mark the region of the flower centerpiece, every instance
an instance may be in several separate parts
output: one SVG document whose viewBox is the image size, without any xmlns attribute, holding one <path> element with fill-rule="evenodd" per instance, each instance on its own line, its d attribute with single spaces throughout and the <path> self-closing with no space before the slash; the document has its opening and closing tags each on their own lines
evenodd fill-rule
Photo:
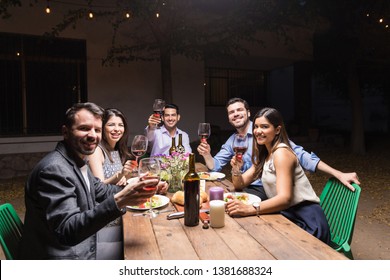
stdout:
<svg viewBox="0 0 390 280">
<path fill-rule="evenodd" d="M 154 156 L 160 158 L 161 168 L 161 172 L 160 179 L 166 181 L 169 185 L 168 192 L 175 192 L 181 189 L 182 179 L 188 171 L 189 159 L 189 153 L 182 153 L 174 152 L 170 155 L 160 154 Z"/>
</svg>

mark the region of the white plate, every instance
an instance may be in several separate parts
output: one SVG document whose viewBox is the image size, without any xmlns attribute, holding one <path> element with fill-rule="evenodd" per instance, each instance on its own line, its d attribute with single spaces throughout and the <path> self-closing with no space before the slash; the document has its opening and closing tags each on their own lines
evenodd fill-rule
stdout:
<svg viewBox="0 0 390 280">
<path fill-rule="evenodd" d="M 200 179 L 205 180 L 212 181 L 225 178 L 225 174 L 224 173 L 216 172 L 198 172 L 198 174 L 200 177 Z M 205 176 L 205 175 L 210 175 L 206 177 Z"/>
<path fill-rule="evenodd" d="M 169 202 L 170 201 L 168 197 L 160 195 L 154 195 L 154 198 L 158 198 L 160 203 L 156 206 L 152 208 L 155 209 L 161 208 L 167 205 Z M 127 208 L 133 210 L 137 210 L 142 211 L 150 209 L 148 207 L 132 206 L 127 206 Z"/>
<path fill-rule="evenodd" d="M 224 196 L 224 200 L 228 195 L 232 195 L 238 197 L 245 195 L 248 197 L 248 201 L 244 202 L 244 203 L 248 205 L 252 205 L 255 202 L 261 202 L 261 200 L 258 196 L 251 194 L 243 192 L 236 192 L 232 193 L 225 193 Z"/>
</svg>

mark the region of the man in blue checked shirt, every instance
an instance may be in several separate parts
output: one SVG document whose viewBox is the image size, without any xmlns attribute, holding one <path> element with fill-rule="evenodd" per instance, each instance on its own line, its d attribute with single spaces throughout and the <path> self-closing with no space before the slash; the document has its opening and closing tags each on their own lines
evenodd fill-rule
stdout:
<svg viewBox="0 0 390 280">
<path fill-rule="evenodd" d="M 235 128 L 237 133 L 243 135 L 247 134 L 249 142 L 247 151 L 243 156 L 244 164 L 241 171 L 244 172 L 252 165 L 251 159 L 253 138 L 252 129 L 253 124 L 250 118 L 250 112 L 248 103 L 244 100 L 240 98 L 232 98 L 227 103 L 227 111 L 229 123 Z M 354 189 L 350 182 L 360 184 L 357 174 L 355 172 L 345 173 L 335 169 L 325 163 L 315 154 L 306 152 L 301 146 L 297 145 L 290 140 L 291 145 L 298 158 L 301 165 L 305 170 L 312 172 L 319 170 L 339 179 L 342 183 L 352 190 Z M 197 149 L 200 155 L 202 155 L 209 170 L 214 171 L 219 171 L 228 163 L 235 154 L 232 146 L 234 138 L 234 133 L 222 146 L 220 151 L 212 158 L 210 145 L 206 142 L 201 142 Z M 243 191 L 259 196 L 263 200 L 267 199 L 267 197 L 262 186 L 262 181 L 259 179 L 243 189 Z"/>
</svg>

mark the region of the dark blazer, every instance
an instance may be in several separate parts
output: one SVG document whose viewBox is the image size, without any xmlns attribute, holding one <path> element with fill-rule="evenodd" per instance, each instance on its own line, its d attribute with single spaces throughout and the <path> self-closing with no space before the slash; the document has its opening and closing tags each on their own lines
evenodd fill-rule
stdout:
<svg viewBox="0 0 390 280">
<path fill-rule="evenodd" d="M 47 155 L 35 166 L 26 183 L 25 190 L 25 197 L 26 211 L 22 239 L 20 245 L 20 259 L 96 259 L 96 232 L 109 222 L 122 215 L 114 200 L 114 194 L 121 190 L 119 186 L 103 184 L 98 178 L 94 177 L 88 167 L 89 189 L 79 168 L 86 163 L 74 156 L 66 147 L 65 142 L 59 142 L 55 150 Z"/>
</svg>

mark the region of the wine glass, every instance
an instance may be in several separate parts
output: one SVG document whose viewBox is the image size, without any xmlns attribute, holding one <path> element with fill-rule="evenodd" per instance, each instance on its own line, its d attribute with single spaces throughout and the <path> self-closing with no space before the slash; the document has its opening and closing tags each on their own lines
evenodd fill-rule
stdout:
<svg viewBox="0 0 390 280">
<path fill-rule="evenodd" d="M 136 160 L 136 162 L 138 162 L 138 158 L 142 156 L 146 153 L 148 145 L 148 140 L 146 136 L 142 135 L 136 135 L 133 140 L 132 142 L 131 149 L 131 153 L 135 156 Z"/>
<path fill-rule="evenodd" d="M 160 119 L 161 119 L 163 112 L 163 110 L 165 106 L 165 101 L 161 99 L 155 99 L 153 106 L 154 116 L 156 117 L 160 117 Z"/>
<path fill-rule="evenodd" d="M 154 193 L 157 189 L 157 185 L 160 179 L 161 168 L 160 167 L 160 163 L 159 159 L 155 158 L 142 158 L 139 163 L 138 174 L 141 179 L 141 180 L 150 179 L 158 179 L 158 180 L 157 184 L 153 185 L 146 186 L 145 185 L 144 190 L 149 191 L 154 191 Z M 153 195 L 149 200 L 149 209 L 145 214 L 152 218 L 156 217 L 157 213 L 153 211 Z"/>
<path fill-rule="evenodd" d="M 207 139 L 210 135 L 211 134 L 210 123 L 199 123 L 198 130 L 198 135 L 200 138 L 201 142 L 207 142 Z"/>
<path fill-rule="evenodd" d="M 244 154 L 247 151 L 248 147 L 248 137 L 246 133 L 245 135 L 239 134 L 235 134 L 234 136 L 233 145 L 233 149 L 235 153 L 237 160 L 241 161 Z"/>
</svg>

